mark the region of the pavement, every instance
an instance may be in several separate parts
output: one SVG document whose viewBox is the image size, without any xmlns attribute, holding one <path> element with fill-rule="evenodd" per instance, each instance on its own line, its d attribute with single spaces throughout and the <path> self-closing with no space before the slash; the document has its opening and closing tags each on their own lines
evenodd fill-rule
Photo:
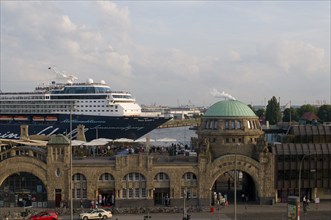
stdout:
<svg viewBox="0 0 331 220">
<path fill-rule="evenodd" d="M 245 205 L 241 204 L 236 206 L 236 219 L 239 220 L 288 220 L 287 215 L 287 211 L 288 209 L 287 204 L 263 205 L 259 205 L 253 204 Z M 213 213 L 209 211 L 205 211 L 199 212 L 187 213 L 191 216 L 191 220 L 235 220 L 235 211 L 234 205 L 230 205 L 227 207 L 221 207 L 220 211 L 217 207 L 216 207 Z M 314 204 L 310 204 L 308 211 L 305 215 L 301 209 L 300 216 L 300 220 L 331 220 L 331 201 L 323 202 L 318 205 L 318 207 Z M 111 220 L 178 220 L 183 220 L 183 213 L 150 213 L 151 218 L 145 218 L 146 214 L 114 214 Z M 70 220 L 70 215 L 64 215 L 59 218 L 61 220 Z M 74 215 L 73 219 L 77 220 L 79 219 L 78 215 Z"/>
</svg>

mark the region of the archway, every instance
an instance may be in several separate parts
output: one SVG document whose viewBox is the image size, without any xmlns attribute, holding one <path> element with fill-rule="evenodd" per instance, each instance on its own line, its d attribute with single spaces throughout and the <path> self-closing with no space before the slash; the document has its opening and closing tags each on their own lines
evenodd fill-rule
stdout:
<svg viewBox="0 0 331 220">
<path fill-rule="evenodd" d="M 0 188 L 0 207 L 26 207 L 30 206 L 35 207 L 47 207 L 47 191 L 45 186 L 41 180 L 33 174 L 26 172 L 17 172 L 7 177 L 1 185 Z"/>
<path fill-rule="evenodd" d="M 115 180 L 112 174 L 108 173 L 104 173 L 99 177 L 98 186 L 98 194 L 99 204 L 100 204 L 105 207 L 106 206 L 113 206 L 115 203 Z"/>
<path fill-rule="evenodd" d="M 211 190 L 212 195 L 211 196 L 212 199 L 211 204 L 214 205 L 218 204 L 217 201 L 222 203 L 226 201 L 230 203 L 234 203 L 234 191 L 236 190 L 237 203 L 244 203 L 244 204 L 257 202 L 257 193 L 255 184 L 253 179 L 248 173 L 238 170 L 235 174 L 235 170 L 230 171 L 226 172 L 221 175 L 215 180 Z M 237 177 L 236 182 L 236 188 L 235 185 L 235 177 Z"/>
<path fill-rule="evenodd" d="M 242 155 L 225 155 L 218 158 L 214 161 L 210 167 L 210 171 L 209 176 L 213 177 L 212 178 L 210 183 L 210 204 L 214 204 L 218 201 L 220 196 L 222 196 L 222 199 L 225 193 L 229 202 L 234 202 L 234 182 L 236 176 L 237 183 L 236 187 L 237 201 L 246 201 L 246 194 L 248 197 L 246 202 L 259 202 L 260 193 L 259 180 L 258 176 L 259 172 L 259 163 L 255 160 L 249 157 Z M 245 200 L 241 198 L 243 192 L 245 196 Z M 216 195 L 217 199 L 214 199 Z"/>
</svg>

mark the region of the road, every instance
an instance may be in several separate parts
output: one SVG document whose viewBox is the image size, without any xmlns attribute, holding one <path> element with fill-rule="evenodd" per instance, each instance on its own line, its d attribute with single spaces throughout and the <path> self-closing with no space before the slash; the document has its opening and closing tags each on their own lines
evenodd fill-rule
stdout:
<svg viewBox="0 0 331 220">
<path fill-rule="evenodd" d="M 248 206 L 241 205 L 237 206 L 237 220 L 287 220 L 287 204 L 280 204 L 278 205 L 246 205 Z M 191 220 L 234 220 L 234 206 L 230 206 L 226 208 L 222 208 L 220 214 L 218 210 L 213 213 L 207 211 L 194 213 L 189 213 L 191 216 Z M 324 203 L 324 204 L 318 208 L 311 206 L 307 214 L 301 213 L 301 217 L 300 220 L 331 220 L 331 202 Z M 183 214 L 181 213 L 151 213 L 151 218 L 146 220 L 182 220 Z M 114 214 L 112 220 L 144 220 L 144 214 Z M 64 216 L 60 216 L 60 220 L 70 220 L 70 216 L 66 215 Z M 74 215 L 74 219 L 78 220 L 78 215 Z"/>
</svg>

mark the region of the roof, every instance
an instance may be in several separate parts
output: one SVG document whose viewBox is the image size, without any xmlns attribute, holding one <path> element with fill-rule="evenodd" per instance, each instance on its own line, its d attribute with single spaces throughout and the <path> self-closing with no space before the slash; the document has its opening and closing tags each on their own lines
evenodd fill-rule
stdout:
<svg viewBox="0 0 331 220">
<path fill-rule="evenodd" d="M 312 112 L 305 112 L 301 117 L 301 119 L 309 121 L 318 120 L 320 120 L 318 116 Z"/>
<path fill-rule="evenodd" d="M 326 155 L 330 155 L 331 153 L 331 144 L 329 143 L 285 143 L 281 144 L 275 144 L 273 147 L 273 152 L 277 155 Z"/>
<path fill-rule="evenodd" d="M 249 106 L 244 103 L 237 100 L 223 100 L 214 104 L 209 108 L 208 109 L 204 115 L 204 116 L 209 117 L 256 117 L 255 113 L 252 110 Z"/>
</svg>

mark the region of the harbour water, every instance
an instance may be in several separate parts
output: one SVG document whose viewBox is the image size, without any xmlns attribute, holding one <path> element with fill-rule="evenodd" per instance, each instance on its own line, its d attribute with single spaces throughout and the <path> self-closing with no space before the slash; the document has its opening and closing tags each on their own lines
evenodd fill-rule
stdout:
<svg viewBox="0 0 331 220">
<path fill-rule="evenodd" d="M 148 136 L 152 139 L 155 140 L 165 138 L 177 139 L 175 143 L 180 143 L 184 145 L 186 145 L 184 144 L 190 145 L 191 136 L 192 137 L 197 137 L 196 130 L 189 130 L 190 126 L 186 126 L 182 127 L 162 128 L 155 129 L 150 132 L 141 138 Z M 172 143 L 171 141 L 170 145 Z"/>
</svg>

